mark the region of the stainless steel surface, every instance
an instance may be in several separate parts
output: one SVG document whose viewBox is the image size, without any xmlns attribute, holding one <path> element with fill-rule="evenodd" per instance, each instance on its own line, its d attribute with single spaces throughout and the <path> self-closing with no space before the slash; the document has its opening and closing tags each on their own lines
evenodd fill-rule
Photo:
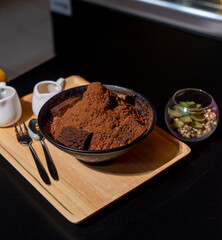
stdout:
<svg viewBox="0 0 222 240">
<path fill-rule="evenodd" d="M 197 33 L 199 33 L 222 39 L 222 2 L 218 0 L 219 1 L 208 1 L 174 0 L 165 1 L 157 0 L 106 0 L 108 1 L 100 0 L 84 0 L 85 2 L 89 2 L 95 4 L 135 15 L 141 17 L 154 21 Z"/>
<path fill-rule="evenodd" d="M 28 131 L 28 130 L 23 120 L 24 130 L 22 128 L 20 124 L 21 123 L 18 123 L 19 127 L 19 131 L 17 128 L 15 123 L 13 124 L 15 129 L 17 139 L 19 143 L 23 145 L 27 145 L 29 148 L 31 152 L 35 162 L 36 166 L 41 177 L 44 182 L 48 185 L 52 184 L 51 183 L 47 173 L 45 170 L 38 157 L 31 145 L 32 141 L 32 138 L 29 136 Z"/>
<path fill-rule="evenodd" d="M 35 134 L 30 134 L 31 137 L 36 140 L 41 142 L 41 143 L 45 156 L 48 168 L 51 175 L 54 180 L 59 180 L 59 178 L 58 173 L 53 161 L 46 145 L 43 140 L 44 140 L 44 138 L 39 129 L 38 123 L 37 119 L 31 119 L 28 126 L 32 133 L 34 133 Z"/>
</svg>

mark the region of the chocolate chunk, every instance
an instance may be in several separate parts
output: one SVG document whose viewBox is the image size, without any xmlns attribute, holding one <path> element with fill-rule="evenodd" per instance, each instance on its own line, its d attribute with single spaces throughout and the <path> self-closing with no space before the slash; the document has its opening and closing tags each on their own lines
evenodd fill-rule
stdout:
<svg viewBox="0 0 222 240">
<path fill-rule="evenodd" d="M 84 150 L 88 149 L 89 144 L 92 137 L 93 133 L 83 129 L 81 129 L 70 127 L 64 127 L 61 131 L 57 139 L 60 143 L 71 148 L 80 149 L 80 150 Z"/>
<path fill-rule="evenodd" d="M 79 99 L 80 98 L 72 98 L 74 97 L 70 98 L 62 102 L 54 107 L 50 110 L 53 117 L 61 117 L 66 111 L 68 109 L 74 105 Z"/>
<path fill-rule="evenodd" d="M 128 92 L 119 91 L 117 90 L 112 91 L 116 94 L 117 94 L 117 96 L 123 100 L 123 101 L 132 105 L 136 104 L 135 103 L 136 94 Z"/>
<path fill-rule="evenodd" d="M 128 125 L 124 124 L 120 127 L 119 128 L 115 136 L 114 136 L 119 143 L 121 147 L 131 142 L 140 136 L 146 131 L 146 127 L 142 125 L 137 122 L 134 122 L 133 125 Z"/>
</svg>

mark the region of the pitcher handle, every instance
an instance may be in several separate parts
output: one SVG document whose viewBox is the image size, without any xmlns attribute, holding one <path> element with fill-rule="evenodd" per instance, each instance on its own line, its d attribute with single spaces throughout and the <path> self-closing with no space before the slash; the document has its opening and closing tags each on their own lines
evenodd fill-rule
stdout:
<svg viewBox="0 0 222 240">
<path fill-rule="evenodd" d="M 64 91 L 66 84 L 66 80 L 63 78 L 59 78 L 56 82 L 61 86 Z"/>
</svg>

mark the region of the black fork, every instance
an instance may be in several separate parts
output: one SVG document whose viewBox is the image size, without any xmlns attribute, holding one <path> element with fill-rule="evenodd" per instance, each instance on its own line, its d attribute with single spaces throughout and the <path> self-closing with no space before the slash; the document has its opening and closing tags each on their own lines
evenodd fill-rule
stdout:
<svg viewBox="0 0 222 240">
<path fill-rule="evenodd" d="M 25 123 L 23 120 L 24 130 L 22 128 L 20 123 L 18 122 L 19 129 L 18 127 L 17 129 L 15 122 L 13 125 L 15 129 L 16 136 L 19 143 L 23 145 L 27 145 L 29 148 L 31 152 L 35 162 L 37 168 L 41 178 L 47 185 L 51 185 L 51 183 L 48 175 L 46 171 L 43 166 L 34 150 L 31 145 L 32 141 L 32 139 L 29 134 Z"/>
</svg>

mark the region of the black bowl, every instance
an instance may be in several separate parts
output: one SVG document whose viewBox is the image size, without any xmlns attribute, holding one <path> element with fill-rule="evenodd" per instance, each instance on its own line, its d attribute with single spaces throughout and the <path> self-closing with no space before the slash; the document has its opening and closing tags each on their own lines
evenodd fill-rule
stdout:
<svg viewBox="0 0 222 240">
<path fill-rule="evenodd" d="M 116 148 L 105 150 L 84 150 L 74 149 L 61 144 L 57 142 L 53 139 L 51 134 L 49 130 L 50 128 L 50 124 L 52 121 L 52 116 L 50 112 L 51 108 L 72 96 L 81 97 L 86 90 L 88 85 L 77 87 L 59 93 L 50 99 L 44 104 L 39 113 L 38 118 L 38 122 L 40 130 L 45 138 L 55 146 L 60 149 L 72 155 L 76 158 L 86 163 L 95 165 L 107 163 L 109 161 L 115 159 L 121 155 L 127 152 L 134 147 L 141 141 L 150 134 L 154 127 L 156 122 L 156 111 L 154 107 L 149 100 L 140 94 L 128 89 L 122 87 L 110 85 L 104 85 L 107 89 L 128 92 L 136 94 L 135 107 L 140 111 L 144 118 L 147 126 L 147 130 L 139 137 L 132 142 L 124 146 Z"/>
</svg>

